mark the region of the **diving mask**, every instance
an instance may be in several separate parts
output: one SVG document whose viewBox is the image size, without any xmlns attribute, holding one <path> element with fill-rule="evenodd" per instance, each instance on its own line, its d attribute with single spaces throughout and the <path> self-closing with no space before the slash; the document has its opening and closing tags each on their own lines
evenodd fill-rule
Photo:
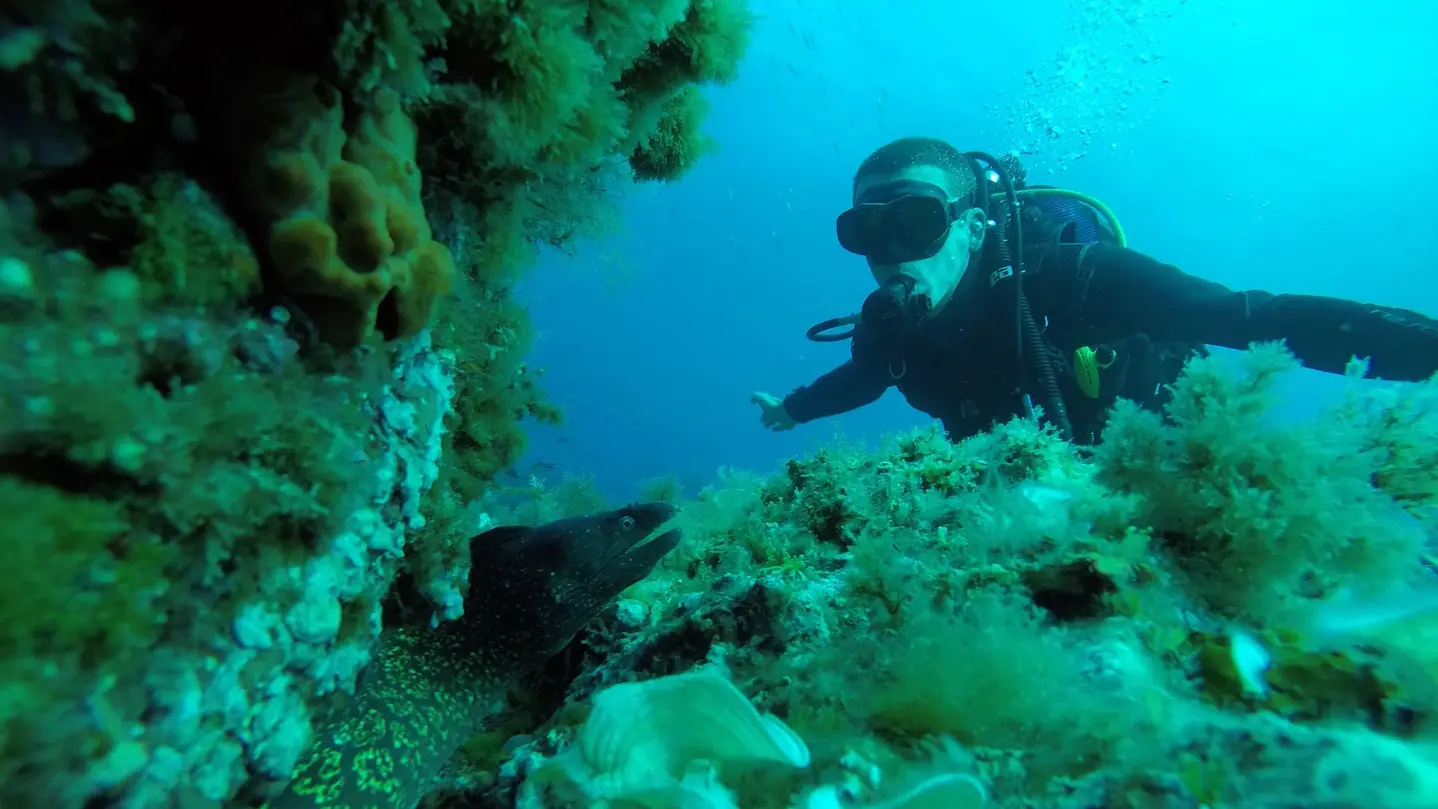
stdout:
<svg viewBox="0 0 1438 809">
<path fill-rule="evenodd" d="M 970 199 L 951 200 L 943 189 L 928 183 L 909 181 L 898 181 L 869 188 L 852 207 L 837 217 L 836 230 L 840 245 L 849 252 L 864 256 L 875 264 L 892 265 L 923 260 L 936 255 L 946 242 L 951 226 L 973 205 Z"/>
</svg>

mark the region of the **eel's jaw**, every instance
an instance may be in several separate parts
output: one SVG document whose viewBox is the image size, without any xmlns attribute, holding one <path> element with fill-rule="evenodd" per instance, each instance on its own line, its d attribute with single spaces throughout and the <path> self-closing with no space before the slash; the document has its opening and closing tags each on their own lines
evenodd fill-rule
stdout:
<svg viewBox="0 0 1438 809">
<path fill-rule="evenodd" d="M 675 528 L 644 539 L 619 552 L 604 568 L 604 574 L 619 586 L 617 592 L 626 588 L 645 578 L 659 561 L 677 546 L 682 538 L 681 530 Z"/>
<path fill-rule="evenodd" d="M 624 557 L 630 557 L 643 553 L 654 554 L 650 564 L 656 563 L 665 555 L 676 547 L 682 538 L 680 529 L 674 528 L 642 540 L 625 552 Z"/>
</svg>

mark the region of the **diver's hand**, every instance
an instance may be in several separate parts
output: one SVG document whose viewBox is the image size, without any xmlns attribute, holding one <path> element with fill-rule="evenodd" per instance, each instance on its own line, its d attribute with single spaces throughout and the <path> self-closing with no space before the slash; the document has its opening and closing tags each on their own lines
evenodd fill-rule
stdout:
<svg viewBox="0 0 1438 809">
<path fill-rule="evenodd" d="M 787 413 L 781 399 L 764 392 L 754 392 L 751 396 L 751 402 L 758 405 L 761 410 L 761 422 L 763 426 L 775 432 L 786 431 L 794 428 L 798 423 Z"/>
</svg>

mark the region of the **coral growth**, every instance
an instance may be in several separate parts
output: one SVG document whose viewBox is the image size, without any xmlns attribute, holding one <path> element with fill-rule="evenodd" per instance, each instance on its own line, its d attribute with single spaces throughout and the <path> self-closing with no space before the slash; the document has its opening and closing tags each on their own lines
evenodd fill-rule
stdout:
<svg viewBox="0 0 1438 809">
<path fill-rule="evenodd" d="M 131 806 L 163 805 L 177 794 L 219 802 L 258 774 L 282 780 L 309 738 L 305 702 L 317 693 L 351 686 L 373 642 L 380 598 L 402 552 L 407 521 L 416 521 L 418 500 L 437 474 L 438 424 L 406 424 L 404 415 L 416 400 L 438 415 L 447 408 L 446 373 L 433 354 L 412 347 L 393 356 L 393 382 L 373 388 L 365 379 L 307 372 L 280 328 L 271 321 L 141 313 L 140 283 L 122 269 L 100 274 L 83 265 L 32 267 L 14 262 L 12 274 L 29 273 L 28 305 L 14 305 L 3 324 L 4 497 L 14 506 L 2 542 L 30 564 L 7 568 L 7 631 L 4 680 L 15 691 L 4 712 L 5 802 L 23 806 L 42 791 L 68 807 L 124 786 Z"/>
<path fill-rule="evenodd" d="M 470 504 L 523 449 L 522 420 L 557 418 L 525 362 L 529 322 L 509 290 L 542 244 L 565 246 L 613 222 L 613 200 L 638 173 L 638 150 L 660 127 L 659 109 L 698 83 L 732 78 L 750 23 L 743 0 L 673 0 L 639 5 L 568 0 L 490 4 L 427 0 L 338 0 L 297 11 L 288 3 L 21 2 L 0 14 L 0 379 L 0 496 L 8 517 L 0 538 L 20 563 L 0 574 L 7 597 L 0 709 L 0 804 L 135 807 L 251 805 L 282 789 L 313 736 L 311 717 L 327 713 L 370 660 L 392 582 L 404 573 L 438 617 L 454 618 L 467 590 L 467 540 L 480 530 Z M 694 155 L 699 123 L 693 114 L 664 141 L 673 155 Z M 643 61 L 643 89 L 628 81 Z"/>
<path fill-rule="evenodd" d="M 1413 457 L 1428 427 L 1421 415 L 1438 405 L 1432 397 L 1408 399 L 1403 416 L 1358 393 L 1320 429 L 1308 424 L 1283 424 L 1273 417 L 1275 379 L 1298 366 L 1280 345 L 1266 345 L 1243 356 L 1239 374 L 1226 373 L 1220 358 L 1203 358 L 1190 364 L 1175 386 L 1168 424 L 1124 400 L 1118 405 L 1116 430 L 1107 433 L 1097 455 L 1107 486 L 1141 495 L 1138 519 L 1171 545 L 1190 592 L 1218 611 L 1261 627 L 1283 612 L 1292 599 L 1328 596 L 1342 589 L 1386 587 L 1412 578 L 1429 531 L 1411 512 L 1431 508 L 1432 449 Z"/>
<path fill-rule="evenodd" d="M 1418 808 L 1438 798 L 1438 753 L 1424 740 L 1438 702 L 1438 665 L 1428 642 L 1438 600 L 1420 552 L 1432 529 L 1412 515 L 1428 513 L 1437 468 L 1419 471 L 1424 438 L 1438 425 L 1438 382 L 1398 389 L 1356 380 L 1349 400 L 1313 422 L 1285 423 L 1270 411 L 1269 383 L 1293 361 L 1277 346 L 1258 346 L 1237 361 L 1194 360 L 1176 386 L 1166 420 L 1125 406 L 1109 426 L 1115 441 L 1088 458 L 1032 422 L 1019 420 L 954 446 L 932 429 L 897 437 L 876 452 L 831 447 L 764 479 L 731 474 L 682 507 L 687 541 L 663 562 L 659 573 L 624 593 L 608 618 L 580 637 L 529 705 L 548 724 L 508 745 L 497 777 L 450 771 L 452 789 L 493 793 L 495 800 L 561 798 L 549 775 L 556 763 L 591 757 L 584 705 L 614 688 L 700 670 L 725 677 L 798 734 L 813 754 L 809 768 L 777 780 L 720 770 L 719 782 L 686 792 L 701 805 L 790 806 L 899 805 L 952 781 L 971 800 L 1015 807 L 1098 805 L 1122 807 L 1348 805 Z M 1353 611 L 1375 589 L 1402 606 Z M 665 730 L 654 725 L 649 739 L 625 744 L 660 744 Z M 1338 606 L 1345 621 L 1324 618 Z"/>
</svg>

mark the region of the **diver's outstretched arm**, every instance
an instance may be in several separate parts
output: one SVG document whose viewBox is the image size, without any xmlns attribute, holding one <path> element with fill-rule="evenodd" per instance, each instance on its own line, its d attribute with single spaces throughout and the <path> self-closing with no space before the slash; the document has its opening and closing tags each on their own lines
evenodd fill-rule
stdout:
<svg viewBox="0 0 1438 809">
<path fill-rule="evenodd" d="M 1105 244 L 1090 245 L 1074 277 L 1039 279 L 1043 296 L 1054 302 L 1048 314 L 1082 343 L 1105 341 L 1143 332 L 1156 342 L 1198 342 L 1243 350 L 1253 342 L 1283 340 L 1304 366 L 1340 374 L 1351 357 L 1370 358 L 1370 375 L 1391 380 L 1420 380 L 1438 372 L 1438 321 L 1409 310 L 1329 297 L 1271 293 L 1259 290 L 1239 291 L 1188 274 L 1136 251 Z"/>
<path fill-rule="evenodd" d="M 783 404 L 785 410 L 795 422 L 802 423 L 851 411 L 878 400 L 892 383 L 884 369 L 851 359 L 808 385 L 800 387 L 785 397 Z"/>
</svg>

